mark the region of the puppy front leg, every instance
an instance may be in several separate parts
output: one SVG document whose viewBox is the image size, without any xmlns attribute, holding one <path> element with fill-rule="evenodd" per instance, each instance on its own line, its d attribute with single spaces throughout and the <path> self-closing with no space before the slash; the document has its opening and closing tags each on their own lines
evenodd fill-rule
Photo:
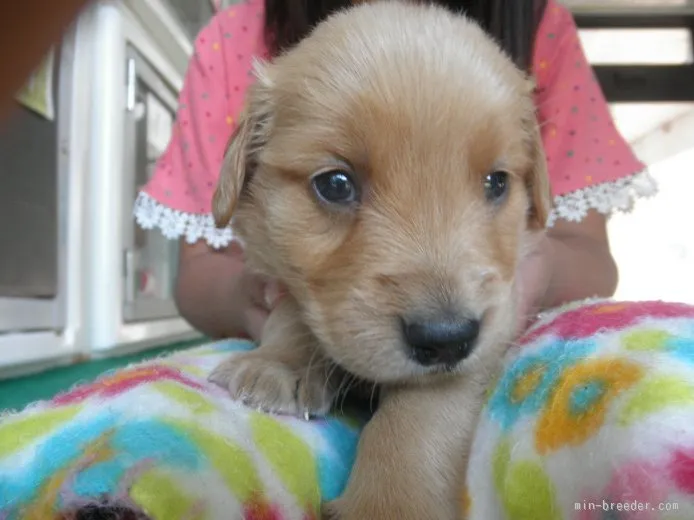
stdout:
<svg viewBox="0 0 694 520">
<path fill-rule="evenodd" d="M 468 452 L 474 430 L 482 405 L 486 378 L 451 379 L 424 387 L 390 388 L 385 391 L 377 412 L 367 425 L 360 440 L 357 458 L 345 492 L 339 499 L 325 505 L 323 517 L 332 520 L 454 520 L 462 517 L 461 500 Z"/>
<path fill-rule="evenodd" d="M 234 355 L 216 367 L 210 375 L 209 380 L 229 390 L 231 396 L 249 406 L 271 412 L 302 416 L 325 415 L 329 410 L 335 394 L 335 387 L 332 383 L 334 370 L 328 359 L 324 356 L 314 335 L 302 321 L 300 311 L 295 300 L 287 295 L 271 313 L 264 327 L 261 344 L 254 350 Z"/>
</svg>

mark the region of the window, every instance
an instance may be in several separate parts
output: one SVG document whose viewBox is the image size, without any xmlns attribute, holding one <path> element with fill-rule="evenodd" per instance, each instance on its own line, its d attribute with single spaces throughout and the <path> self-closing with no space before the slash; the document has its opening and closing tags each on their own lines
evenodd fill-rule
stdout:
<svg viewBox="0 0 694 520">
<path fill-rule="evenodd" d="M 217 0 L 165 0 L 171 7 L 174 13 L 186 30 L 192 40 L 208 22 L 213 16 L 216 9 Z"/>
<path fill-rule="evenodd" d="M 593 28 L 580 30 L 579 35 L 589 61 L 594 65 L 635 65 L 639 64 L 656 65 L 676 65 L 692 63 L 692 35 L 690 30 L 686 28 Z"/>
<path fill-rule="evenodd" d="M 135 194 L 150 178 L 157 160 L 163 152 L 169 141 L 175 116 L 176 93 L 162 76 L 133 47 L 129 47 L 127 62 L 129 89 L 128 115 L 124 134 L 126 138 L 126 166 L 133 183 L 126 191 L 126 207 L 130 208 Z M 124 317 L 128 322 L 177 316 L 177 312 L 173 303 L 174 285 L 177 268 L 178 242 L 166 239 L 158 230 L 143 230 L 135 222 L 127 210 L 125 226 L 133 230 L 128 235 L 124 260 L 125 288 Z"/>
</svg>

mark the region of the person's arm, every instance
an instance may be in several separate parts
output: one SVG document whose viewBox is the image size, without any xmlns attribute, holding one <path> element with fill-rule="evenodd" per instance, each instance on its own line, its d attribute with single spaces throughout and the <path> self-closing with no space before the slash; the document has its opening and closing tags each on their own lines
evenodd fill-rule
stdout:
<svg viewBox="0 0 694 520">
<path fill-rule="evenodd" d="M 213 338 L 238 336 L 246 333 L 245 325 L 241 323 L 238 298 L 234 296 L 240 283 L 244 265 L 242 250 L 234 243 L 222 250 L 214 250 L 201 240 L 191 245 L 181 239 L 179 247 L 179 269 L 177 277 L 175 300 L 180 314 L 196 329 Z"/>
<path fill-rule="evenodd" d="M 551 229 L 546 232 L 534 250 L 521 264 L 517 281 L 520 297 L 518 327 L 522 330 L 530 323 L 539 312 L 573 301 L 593 297 L 611 297 L 616 290 L 618 279 L 618 270 L 610 250 L 606 226 L 606 217 L 592 209 L 580 222 L 557 221 Z"/>
<path fill-rule="evenodd" d="M 182 240 L 179 247 L 179 268 L 176 287 L 175 300 L 180 314 L 195 328 L 208 336 L 216 338 L 249 336 L 256 341 L 260 339 L 263 326 L 270 311 L 281 296 L 277 283 L 267 281 L 245 269 L 243 251 L 237 242 L 233 242 L 227 247 L 215 250 L 201 240 L 191 245 Z"/>
<path fill-rule="evenodd" d="M 594 296 L 601 297 L 612 297 L 618 285 L 618 270 L 609 245 L 606 222 L 606 217 L 592 209 L 580 222 L 559 221 L 548 231 L 546 244 L 553 268 L 548 284 L 547 290 L 541 303 L 541 308 L 550 308 L 571 301 Z"/>
<path fill-rule="evenodd" d="M 5 1 L 0 12 L 0 51 L 3 67 L 0 77 L 0 117 L 5 117 L 12 104 L 12 98 L 27 80 L 31 73 L 51 47 L 60 40 L 62 34 L 86 4 L 88 0 L 56 0 L 48 2 L 41 0 L 25 0 L 21 1 Z"/>
</svg>

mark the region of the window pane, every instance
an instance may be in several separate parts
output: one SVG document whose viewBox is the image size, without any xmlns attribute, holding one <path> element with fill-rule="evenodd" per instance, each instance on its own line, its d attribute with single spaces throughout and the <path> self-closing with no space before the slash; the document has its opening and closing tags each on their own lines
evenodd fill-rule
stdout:
<svg viewBox="0 0 694 520">
<path fill-rule="evenodd" d="M 578 32 L 589 61 L 594 65 L 635 64 L 679 64 L 692 63 L 692 38 L 691 31 L 685 28 L 641 29 L 583 29 Z"/>
<path fill-rule="evenodd" d="M 172 8 L 176 16 L 183 25 L 191 38 L 195 38 L 200 31 L 210 20 L 213 17 L 216 3 L 210 0 L 165 0 Z"/>
<path fill-rule="evenodd" d="M 169 107 L 144 81 L 139 81 L 137 85 L 136 99 L 138 111 L 136 155 L 136 185 L 138 189 L 146 184 L 153 174 L 156 163 L 168 144 L 175 115 L 173 107 Z M 174 240 L 168 240 L 157 230 L 145 230 L 133 222 L 136 249 L 138 261 L 136 267 L 136 297 L 154 298 L 166 301 L 172 300 L 177 266 L 178 243 Z"/>
<path fill-rule="evenodd" d="M 694 105 L 687 103 L 617 103 L 609 106 L 617 127 L 627 141 L 633 142 L 659 127 L 692 110 Z M 692 136 L 692 143 L 694 146 L 694 136 Z"/>
<path fill-rule="evenodd" d="M 655 8 L 672 7 L 688 7 L 694 5 L 693 0 L 559 0 L 564 4 L 572 8 L 579 7 L 583 9 L 588 8 L 599 10 L 604 10 L 612 8 L 637 7 L 651 7 Z"/>
</svg>

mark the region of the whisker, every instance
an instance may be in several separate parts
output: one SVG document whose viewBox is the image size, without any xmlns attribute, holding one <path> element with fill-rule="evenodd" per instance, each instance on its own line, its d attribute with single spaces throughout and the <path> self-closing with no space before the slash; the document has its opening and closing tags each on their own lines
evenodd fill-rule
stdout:
<svg viewBox="0 0 694 520">
<path fill-rule="evenodd" d="M 328 387 L 331 383 L 331 380 L 338 368 L 339 368 L 337 364 L 333 363 L 328 360 L 325 360 L 329 363 L 328 367 L 327 374 L 323 388 L 324 396 L 328 391 Z"/>
<path fill-rule="evenodd" d="M 374 382 L 372 385 L 372 389 L 369 401 L 369 409 L 370 413 L 374 414 L 373 404 L 373 400 L 375 393 L 377 385 L 378 384 Z"/>
<path fill-rule="evenodd" d="M 305 370 L 306 377 L 305 378 L 305 385 L 309 386 L 310 380 L 311 370 L 313 363 L 314 360 L 319 351 L 318 347 L 314 345 L 313 351 L 310 358 Z"/>
</svg>

